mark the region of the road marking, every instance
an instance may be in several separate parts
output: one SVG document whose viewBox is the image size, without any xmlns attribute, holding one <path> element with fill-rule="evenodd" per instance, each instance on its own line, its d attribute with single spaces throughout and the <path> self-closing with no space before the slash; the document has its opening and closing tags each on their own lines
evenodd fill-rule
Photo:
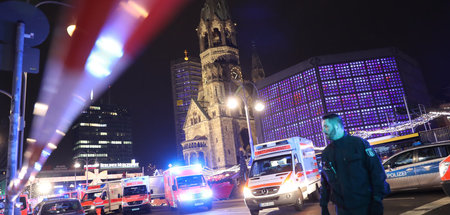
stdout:
<svg viewBox="0 0 450 215">
<path fill-rule="evenodd" d="M 401 214 L 402 215 L 415 215 L 424 214 L 430 211 L 440 207 L 449 203 L 450 201 L 450 197 L 446 197 L 442 198 L 433 202 L 423 205 L 412 210 Z"/>
<path fill-rule="evenodd" d="M 397 198 L 387 198 L 383 200 L 412 200 L 416 198 L 414 197 L 399 197 Z"/>
</svg>

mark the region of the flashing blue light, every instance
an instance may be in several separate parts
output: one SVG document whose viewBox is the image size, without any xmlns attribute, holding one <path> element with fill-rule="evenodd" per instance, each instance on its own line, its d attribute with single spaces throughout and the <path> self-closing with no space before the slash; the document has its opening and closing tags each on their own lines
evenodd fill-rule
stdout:
<svg viewBox="0 0 450 215">
<path fill-rule="evenodd" d="M 34 166 L 34 169 L 38 171 L 40 171 L 42 169 L 42 165 L 38 162 L 36 162 Z"/>
<path fill-rule="evenodd" d="M 106 53 L 108 53 L 113 56 L 119 58 L 123 56 L 123 54 L 122 45 L 116 40 L 112 38 L 108 37 L 101 37 L 96 41 L 95 46 L 99 48 L 101 50 Z"/>
<path fill-rule="evenodd" d="M 64 190 L 61 189 L 57 192 L 60 194 L 64 193 Z"/>
<path fill-rule="evenodd" d="M 87 60 L 85 68 L 89 73 L 98 78 L 103 78 L 108 76 L 112 73 L 111 68 L 123 55 L 122 45 L 116 40 L 112 38 L 108 37 L 100 37 L 96 42 L 94 47 L 92 51 Z"/>
</svg>

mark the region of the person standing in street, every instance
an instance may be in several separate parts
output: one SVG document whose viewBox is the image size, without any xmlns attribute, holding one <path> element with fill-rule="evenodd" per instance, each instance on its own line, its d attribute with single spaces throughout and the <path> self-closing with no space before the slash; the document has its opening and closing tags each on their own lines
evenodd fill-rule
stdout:
<svg viewBox="0 0 450 215">
<path fill-rule="evenodd" d="M 386 175 L 380 160 L 378 156 L 366 140 L 358 137 L 348 135 L 345 131 L 341 117 L 336 114 L 329 114 L 322 117 L 322 126 L 324 134 L 331 142 L 322 152 L 322 162 L 320 198 L 320 205 L 322 209 L 322 215 L 329 215 L 328 202 L 331 200 L 335 205 L 337 214 L 340 215 L 383 215 L 383 205 L 382 200 L 390 191 L 389 186 L 386 182 Z"/>
</svg>

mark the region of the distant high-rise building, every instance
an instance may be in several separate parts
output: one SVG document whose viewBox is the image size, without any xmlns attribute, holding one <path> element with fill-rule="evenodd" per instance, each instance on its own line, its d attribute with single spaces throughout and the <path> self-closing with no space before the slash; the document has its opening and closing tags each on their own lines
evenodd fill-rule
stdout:
<svg viewBox="0 0 450 215">
<path fill-rule="evenodd" d="M 132 141 L 131 118 L 127 109 L 116 105 L 109 105 L 102 104 L 98 105 L 92 105 L 85 109 L 70 130 L 70 135 L 73 135 L 74 144 L 73 149 L 74 155 L 73 160 L 84 160 L 87 158 L 90 164 L 95 162 L 102 163 L 130 163 L 133 158 L 132 151 Z"/>
<path fill-rule="evenodd" d="M 171 62 L 172 95 L 174 107 L 175 130 L 176 134 L 177 154 L 179 158 L 182 158 L 182 153 L 181 142 L 185 140 L 185 134 L 183 128 L 185 122 L 186 116 L 191 100 L 192 99 L 197 98 L 198 93 L 198 89 L 201 82 L 201 66 L 199 58 L 192 57 L 188 57 L 186 49 L 185 51 L 185 57 Z"/>
<path fill-rule="evenodd" d="M 266 103 L 267 110 L 257 121 L 258 138 L 264 142 L 295 136 L 301 136 L 313 140 L 316 146 L 324 146 L 326 142 L 321 129 L 321 116 L 328 113 L 336 113 L 342 116 L 346 128 L 349 132 L 360 130 L 375 130 L 387 127 L 391 124 L 408 120 L 407 115 L 398 113 L 405 111 L 404 96 L 411 107 L 420 104 L 429 105 L 430 102 L 420 69 L 415 61 L 395 48 L 379 49 L 315 57 L 309 59 L 266 78 L 257 83 L 261 99 Z M 410 129 L 399 132 L 401 134 L 411 133 Z"/>
</svg>

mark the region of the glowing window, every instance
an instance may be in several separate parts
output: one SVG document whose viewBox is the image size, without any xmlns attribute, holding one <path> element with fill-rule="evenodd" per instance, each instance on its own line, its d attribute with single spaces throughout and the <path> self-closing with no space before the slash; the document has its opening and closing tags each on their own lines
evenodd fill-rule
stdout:
<svg viewBox="0 0 450 215">
<path fill-rule="evenodd" d="M 278 87 L 278 91 L 280 95 L 283 95 L 287 93 L 292 91 L 291 89 L 291 85 L 289 79 L 286 79 L 280 82 L 279 83 Z"/>
<path fill-rule="evenodd" d="M 269 88 L 269 99 L 271 99 L 275 98 L 279 96 L 278 89 L 278 83 L 276 83 L 272 85 Z"/>
<path fill-rule="evenodd" d="M 354 111 L 349 111 L 345 113 L 347 124 L 348 127 L 352 127 L 359 126 L 363 124 L 363 122 L 361 118 L 360 110 L 352 110 Z"/>
<path fill-rule="evenodd" d="M 399 103 L 403 103 L 403 100 L 404 92 L 402 88 L 393 88 L 395 89 L 390 89 L 389 91 L 392 101 L 392 103 L 396 104 Z"/>
<path fill-rule="evenodd" d="M 285 109 L 290 108 L 294 105 L 294 101 L 291 93 L 287 94 L 286 94 L 282 96 L 281 97 L 282 109 Z"/>
<path fill-rule="evenodd" d="M 308 105 L 307 104 L 303 104 L 298 106 L 297 105 L 296 109 L 298 116 L 300 120 L 303 120 L 307 118 L 310 118 L 309 109 Z"/>
<path fill-rule="evenodd" d="M 372 92 L 362 92 L 364 93 L 359 93 L 357 94 L 359 102 L 361 108 L 371 107 L 375 105 L 373 98 Z"/>
<path fill-rule="evenodd" d="M 298 117 L 297 116 L 296 110 L 295 108 L 292 108 L 288 109 L 284 111 L 284 115 L 286 123 L 287 124 L 291 124 L 297 121 Z"/>
<path fill-rule="evenodd" d="M 381 73 L 382 71 L 381 64 L 379 60 L 380 59 L 372 59 L 374 60 L 369 60 L 365 61 L 366 63 L 368 74 L 374 74 Z"/>
<path fill-rule="evenodd" d="M 304 75 L 304 79 L 305 85 L 308 85 L 313 84 L 317 82 L 316 72 L 314 68 L 308 70 L 303 73 Z"/>
<path fill-rule="evenodd" d="M 355 92 L 354 85 L 353 87 L 353 82 L 351 78 L 347 78 L 349 79 L 340 79 L 338 80 L 340 92 L 340 94 L 344 94 L 351 93 Z"/>
<path fill-rule="evenodd" d="M 322 85 L 323 91 L 325 96 L 330 96 L 339 94 L 339 90 L 336 79 L 332 81 L 326 81 L 322 83 Z"/>
<path fill-rule="evenodd" d="M 367 74 L 365 64 L 363 61 L 359 61 L 355 62 L 351 62 L 350 65 L 350 69 L 352 73 L 353 76 L 362 76 Z"/>
<path fill-rule="evenodd" d="M 366 109 L 362 109 L 361 112 L 362 118 L 364 122 L 366 125 L 369 124 L 379 123 L 379 119 L 378 117 L 376 108 L 368 108 Z"/>
<path fill-rule="evenodd" d="M 291 77 L 290 76 L 291 87 L 292 85 L 292 90 L 295 90 L 300 88 L 304 86 L 303 81 L 302 74 L 300 73 L 295 75 Z"/>
<path fill-rule="evenodd" d="M 325 101 L 326 107 L 328 112 L 333 112 L 342 111 L 342 107 L 341 100 L 340 96 L 335 96 L 331 97 L 325 97 Z"/>
<path fill-rule="evenodd" d="M 379 75 L 374 75 L 369 77 L 370 83 L 371 81 L 372 89 L 376 90 L 378 89 L 382 89 L 386 88 L 386 84 L 384 74 L 377 74 Z"/>
<path fill-rule="evenodd" d="M 362 77 L 358 77 L 354 78 L 354 82 L 355 88 L 357 92 L 370 91 L 371 89 L 371 88 L 368 77 L 366 76 L 360 76 Z"/>
<path fill-rule="evenodd" d="M 332 65 L 327 65 L 325 66 L 320 66 L 318 67 L 321 80 L 329 80 L 334 79 L 336 78 L 334 69 Z"/>
<path fill-rule="evenodd" d="M 305 92 L 305 89 L 303 88 L 301 89 L 300 89 L 294 92 L 294 105 L 296 106 L 300 104 L 305 103 L 307 100 Z"/>
<path fill-rule="evenodd" d="M 298 125 L 296 124 L 291 124 L 286 126 L 286 138 L 295 137 L 295 136 L 299 136 L 299 134 Z"/>
<path fill-rule="evenodd" d="M 402 83 L 398 72 L 394 72 L 392 73 L 386 73 L 385 75 L 385 79 L 388 87 L 392 88 L 393 87 L 398 87 L 402 86 Z"/>
<path fill-rule="evenodd" d="M 391 103 L 388 90 L 381 90 L 379 91 L 374 91 L 373 94 L 376 106 L 377 105 L 386 105 L 391 104 Z"/>
<path fill-rule="evenodd" d="M 359 109 L 358 100 L 356 94 L 347 94 L 349 95 L 344 95 L 340 98 L 342 98 L 342 102 L 343 110 Z"/>
<path fill-rule="evenodd" d="M 334 64 L 337 78 L 344 78 L 351 77 L 352 74 L 351 73 L 350 68 L 348 63 L 343 63 L 345 64 Z"/>
<path fill-rule="evenodd" d="M 321 99 L 317 99 L 319 100 L 312 101 L 310 104 L 310 110 L 311 116 L 315 116 L 320 115 L 324 113 L 323 109 L 323 105 Z"/>
<path fill-rule="evenodd" d="M 395 61 L 394 57 L 389 57 L 387 58 L 381 58 L 380 60 L 382 64 L 383 69 L 385 72 L 396 71 L 397 71 L 397 65 Z"/>
<path fill-rule="evenodd" d="M 281 111 L 282 107 L 281 102 L 279 97 L 277 98 L 276 98 L 270 101 L 269 103 L 272 113 L 275 113 Z"/>
<path fill-rule="evenodd" d="M 319 89 L 318 84 L 312 84 L 314 85 L 310 85 L 306 87 L 306 92 L 308 99 L 308 101 L 310 101 L 320 98 L 320 93 Z"/>
</svg>

